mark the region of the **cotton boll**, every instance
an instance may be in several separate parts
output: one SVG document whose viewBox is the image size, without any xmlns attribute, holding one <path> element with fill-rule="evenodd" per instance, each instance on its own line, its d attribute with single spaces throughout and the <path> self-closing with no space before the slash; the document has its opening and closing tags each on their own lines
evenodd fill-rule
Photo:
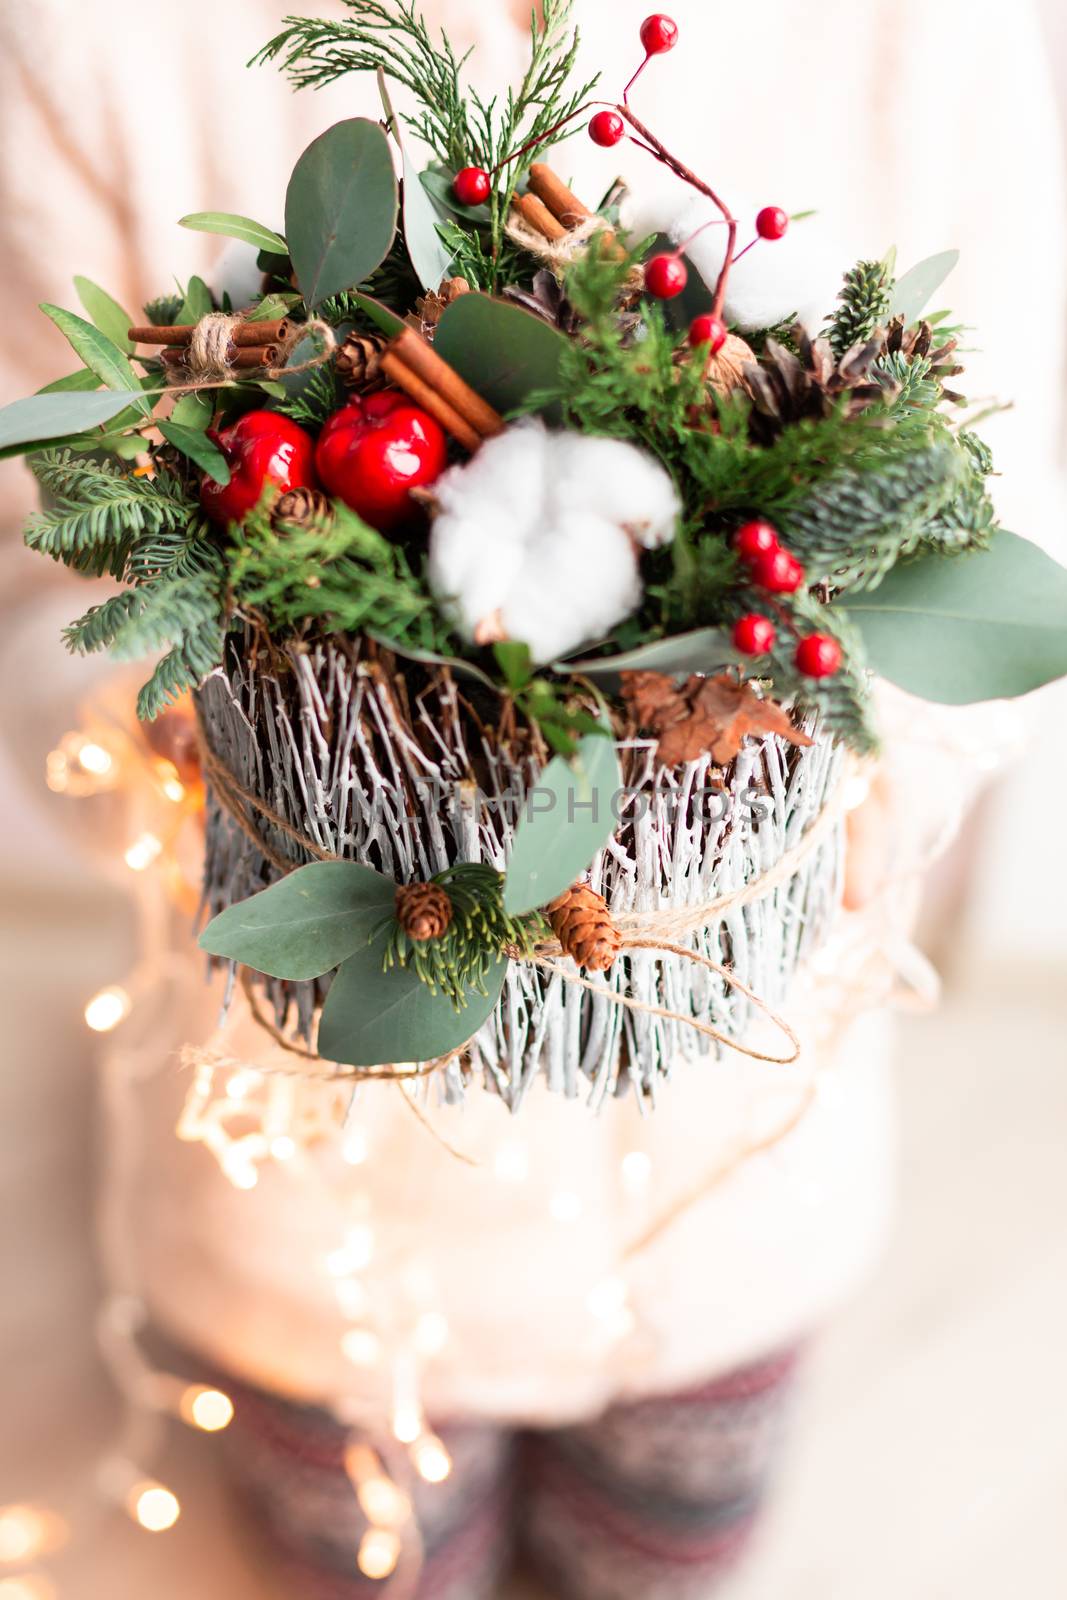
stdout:
<svg viewBox="0 0 1067 1600">
<path fill-rule="evenodd" d="M 546 498 L 550 477 L 548 459 L 553 439 L 541 422 L 535 421 L 513 427 L 482 445 L 469 462 L 446 473 L 435 486 L 435 496 L 444 511 L 464 513 L 470 505 L 477 504 L 480 513 L 503 516 L 505 533 L 520 526 L 525 531 L 542 522 L 546 513 Z"/>
<path fill-rule="evenodd" d="M 228 241 L 221 252 L 208 281 L 218 304 L 224 304 L 226 295 L 235 311 L 245 308 L 261 295 L 263 280 L 263 274 L 257 263 L 258 250 L 244 241 L 234 239 Z"/>
<path fill-rule="evenodd" d="M 427 572 L 429 585 L 444 609 L 468 639 L 473 639 L 480 625 L 495 614 L 518 583 L 527 555 L 526 529 L 515 517 L 500 513 L 483 516 L 480 510 L 470 515 L 441 515 L 436 519 L 431 540 Z"/>
<path fill-rule="evenodd" d="M 682 505 L 668 472 L 647 453 L 624 441 L 561 433 L 554 441 L 553 460 L 554 477 L 552 493 L 558 506 L 576 510 L 590 510 L 624 528 L 643 547 L 653 549 L 672 540 Z"/>
<path fill-rule="evenodd" d="M 628 537 L 618 525 L 588 512 L 564 512 L 528 552 L 519 580 L 501 611 L 501 619 L 508 637 L 524 640 L 535 663 L 548 662 L 600 637 L 640 604 L 641 590 L 637 561 Z"/>
</svg>

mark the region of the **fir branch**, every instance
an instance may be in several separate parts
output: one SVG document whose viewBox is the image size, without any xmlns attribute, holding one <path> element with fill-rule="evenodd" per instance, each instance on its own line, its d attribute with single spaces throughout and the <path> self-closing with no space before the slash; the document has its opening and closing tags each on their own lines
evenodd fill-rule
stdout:
<svg viewBox="0 0 1067 1600">
<path fill-rule="evenodd" d="M 277 403 L 275 409 L 291 418 L 305 428 L 317 432 L 332 413 L 344 405 L 347 397 L 334 365 L 330 362 L 313 370 L 299 388 Z"/>
<path fill-rule="evenodd" d="M 471 990 L 486 994 L 485 980 L 506 950 L 514 950 L 520 957 L 530 955 L 536 942 L 550 932 L 538 911 L 516 918 L 505 912 L 503 901 L 504 875 L 485 864 L 461 863 L 449 867 L 429 881 L 445 889 L 452 906 L 452 920 L 446 932 L 438 939 L 413 941 L 396 922 L 392 922 L 384 958 L 385 971 L 395 965 L 412 967 L 419 979 L 434 993 L 446 994 L 458 1012 L 466 1007 Z"/>
<path fill-rule="evenodd" d="M 448 643 L 448 634 L 424 583 L 413 573 L 406 554 L 341 504 L 336 502 L 328 515 L 305 526 L 272 527 L 268 511 L 261 507 L 249 515 L 238 534 L 232 562 L 232 581 L 238 603 L 259 610 L 271 627 L 282 630 L 320 621 L 330 632 L 353 633 L 369 629 L 397 642 L 434 650 Z"/>
<path fill-rule="evenodd" d="M 33 458 L 31 464 L 46 501 L 44 509 L 29 519 L 24 537 L 28 547 L 85 574 L 108 575 L 121 579 L 132 575 L 140 545 L 167 533 L 187 542 L 202 537 L 203 524 L 179 480 L 169 474 L 138 477 L 122 465 L 108 460 L 89 458 L 66 451 L 45 452 Z"/>
<path fill-rule="evenodd" d="M 148 655 L 177 642 L 192 641 L 195 647 L 211 636 L 214 642 L 210 665 L 221 659 L 221 611 L 217 584 L 212 574 L 200 574 L 132 588 L 90 609 L 84 616 L 64 630 L 65 643 L 73 653 L 87 654 L 107 648 L 119 659 L 128 660 Z"/>
<path fill-rule="evenodd" d="M 885 261 L 861 261 L 848 271 L 838 298 L 840 303 L 830 317 L 824 331 L 835 356 L 840 359 L 856 344 L 867 340 L 888 315 L 892 301 L 894 283 L 889 266 Z"/>
</svg>

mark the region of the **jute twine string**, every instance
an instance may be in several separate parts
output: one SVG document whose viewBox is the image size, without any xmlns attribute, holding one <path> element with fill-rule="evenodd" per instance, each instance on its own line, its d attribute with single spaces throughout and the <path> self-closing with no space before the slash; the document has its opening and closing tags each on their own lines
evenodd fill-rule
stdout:
<svg viewBox="0 0 1067 1600">
<path fill-rule="evenodd" d="M 618 921 L 625 951 L 667 953 L 703 966 L 759 1009 L 789 1041 L 789 1055 L 772 1055 L 725 1034 L 699 1018 L 640 1000 L 595 982 L 560 964 L 564 953 L 557 941 L 546 941 L 525 959 L 624 1008 L 683 1025 L 750 1059 L 783 1066 L 793 1065 L 801 1056 L 801 1042 L 789 1023 L 726 967 L 676 941 L 723 919 L 729 912 L 758 900 L 792 877 L 824 841 L 846 810 L 848 785 L 841 776 L 830 799 L 798 842 L 760 877 L 708 903 L 653 912 L 624 914 Z M 318 861 L 340 860 L 285 820 L 272 805 L 243 784 L 207 742 L 202 725 L 198 722 L 198 737 L 204 769 L 225 809 L 261 854 L 285 875 L 299 865 L 284 857 L 265 841 L 254 819 L 258 814 Z M 413 1066 L 337 1067 L 330 1077 L 397 1081 L 428 1076 L 463 1056 L 466 1044 L 443 1057 Z M 241 976 L 254 1018 L 281 1047 L 310 1061 L 322 1061 L 317 1053 L 288 1039 L 265 1014 L 254 993 L 247 968 Z"/>
<path fill-rule="evenodd" d="M 506 234 L 511 241 L 553 270 L 557 277 L 563 277 L 570 266 L 586 252 L 591 241 L 597 233 L 612 230 L 605 217 L 594 215 L 584 218 L 557 240 L 551 240 L 527 223 L 519 212 L 513 211 L 506 225 Z M 639 291 L 644 285 L 644 272 L 642 266 L 635 266 L 628 275 L 627 287 Z"/>
<path fill-rule="evenodd" d="M 211 313 L 200 319 L 193 330 L 185 366 L 194 381 L 181 383 L 181 369 L 174 369 L 175 382 L 168 382 L 167 392 L 183 392 L 230 385 L 239 375 L 229 357 L 234 331 L 247 320 L 241 314 Z M 331 359 L 337 348 L 336 333 L 329 323 L 317 318 L 303 323 L 295 323 L 284 342 L 278 348 L 278 358 L 274 365 L 263 369 L 270 379 L 297 375 L 315 369 Z M 294 366 L 287 363 L 297 346 L 313 335 L 322 345 L 317 353 Z"/>
</svg>

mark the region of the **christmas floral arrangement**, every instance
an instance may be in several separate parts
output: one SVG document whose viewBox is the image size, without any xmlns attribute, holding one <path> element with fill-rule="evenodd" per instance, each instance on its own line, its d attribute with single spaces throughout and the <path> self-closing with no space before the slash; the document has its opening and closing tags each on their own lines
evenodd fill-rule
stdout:
<svg viewBox="0 0 1067 1600">
<path fill-rule="evenodd" d="M 754 316 L 732 286 L 748 250 L 770 251 L 797 220 L 769 203 L 749 222 L 677 159 L 633 107 L 637 80 L 679 37 L 665 15 L 643 23 L 639 70 L 616 102 L 576 78 L 567 0 L 545 0 L 522 84 L 487 103 L 468 89 L 448 41 L 432 37 L 411 0 L 346 0 L 347 18 L 330 23 L 290 19 L 260 58 L 281 61 L 297 85 L 318 87 L 352 71 L 378 73 L 383 120 L 349 119 L 326 130 L 299 159 L 288 187 L 283 232 L 234 214 L 197 213 L 182 224 L 239 240 L 252 274 L 210 287 L 199 278 L 145 308 L 141 326 L 95 284 L 75 280 L 85 314 L 44 306 L 80 358 L 79 369 L 0 413 L 0 450 L 27 455 L 43 492 L 27 544 L 113 589 L 66 630 L 70 649 L 160 656 L 139 698 L 145 719 L 193 689 L 209 795 L 204 948 L 239 972 L 277 1038 L 358 1073 L 437 1073 L 456 1096 L 476 1069 L 514 1105 L 538 1073 L 569 1093 L 584 1076 L 598 1098 L 629 1082 L 650 1096 L 675 1057 L 739 1043 L 754 1013 L 777 1001 L 832 914 L 839 886 L 842 761 L 876 749 L 871 674 L 947 704 L 1023 693 L 1067 670 L 1067 575 L 1030 543 L 999 528 L 986 485 L 993 464 L 959 389 L 958 333 L 947 313 L 925 311 L 955 259 L 949 252 L 898 275 L 893 258 L 852 266 L 822 326 L 804 328 L 783 306 Z M 623 190 L 605 167 L 604 198 L 588 207 L 545 162 L 549 146 L 582 128 L 606 153 L 628 138 L 678 179 L 678 213 L 657 240 L 626 237 Z M 410 115 L 393 110 L 391 83 L 414 99 Z"/>
</svg>

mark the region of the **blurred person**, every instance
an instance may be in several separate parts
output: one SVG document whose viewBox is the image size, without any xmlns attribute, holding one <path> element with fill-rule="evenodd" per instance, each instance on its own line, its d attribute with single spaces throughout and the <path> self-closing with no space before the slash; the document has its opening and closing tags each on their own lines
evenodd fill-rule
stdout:
<svg viewBox="0 0 1067 1600">
<path fill-rule="evenodd" d="M 1064 244 L 1058 136 L 1033 6 L 975 9 L 959 0 L 822 0 L 818 7 L 772 0 L 756 8 L 681 1 L 672 8 L 683 34 L 668 71 L 646 72 L 634 101 L 681 155 L 740 204 L 814 208 L 830 262 L 822 294 L 828 310 L 843 266 L 897 244 L 902 265 L 952 245 L 963 251 L 949 288 L 953 305 L 983 341 L 967 368 L 978 389 L 1021 402 L 987 424 L 1004 475 L 1000 507 L 1008 523 L 1041 543 L 1056 525 L 1062 381 Z M 532 1481 L 530 1526 L 557 1585 L 572 1560 L 591 1594 L 689 1594 L 666 1554 L 650 1570 L 635 1559 L 641 1520 L 623 1512 L 646 1491 L 644 1450 L 707 1456 L 709 1437 L 721 1441 L 720 1502 L 705 1492 L 703 1514 L 746 1531 L 761 1474 L 747 1471 L 727 1422 L 791 1371 L 791 1351 L 869 1271 L 885 1235 L 891 1206 L 892 1114 L 887 1082 L 888 1025 L 879 1016 L 859 1022 L 842 1045 L 834 1095 L 820 1100 L 771 1162 L 749 1166 L 704 1200 L 638 1289 L 657 1340 L 655 1356 L 612 1392 L 601 1375 L 530 1369 L 576 1286 L 545 1293 L 560 1265 L 551 1253 L 507 1314 L 529 1331 L 525 1371 L 487 1401 L 470 1379 L 487 1357 L 472 1341 L 467 1378 L 436 1397 L 437 1408 L 539 1425 L 546 1432 Z M 276 223 L 295 156 L 331 119 L 377 112 L 373 81 L 349 79 L 322 94 L 295 94 L 272 72 L 244 72 L 243 62 L 279 26 L 279 7 L 245 0 L 192 17 L 188 5 L 122 6 L 115 30 L 57 0 L 8 0 L 0 20 L 0 215 L 9 313 L 0 332 L 0 399 L 11 400 L 66 370 L 62 337 L 31 309 L 40 299 L 70 304 L 69 276 L 76 267 L 133 308 L 166 286 L 166 272 L 211 274 L 219 242 L 174 227 L 186 211 L 229 208 Z M 174 1095 L 162 1094 L 151 1125 L 160 1167 L 144 1200 L 146 1261 L 166 1236 L 168 1269 L 149 1276 L 149 1295 L 166 1326 L 256 1389 L 328 1401 L 324 1349 L 334 1337 L 290 1235 L 281 1194 L 258 1215 L 275 1246 L 265 1267 L 228 1255 L 221 1220 L 235 1201 L 207 1160 L 193 1165 L 169 1145 Z M 856 900 L 880 886 L 888 855 L 905 872 L 973 785 L 981 763 L 954 745 L 957 714 L 925 723 L 924 791 L 916 791 L 914 729 L 906 706 L 894 718 L 880 799 L 854 833 Z M 461 46 L 479 40 L 473 71 L 482 86 L 510 77 L 521 60 L 524 5 L 478 9 L 465 0 L 437 0 L 424 8 Z M 652 1132 L 663 1163 L 696 1170 L 736 1116 L 713 1087 L 677 1080 Z M 611 87 L 630 77 L 644 4 L 578 4 L 586 66 L 601 69 Z M 532 1105 L 523 1116 L 531 1163 L 569 1137 L 576 1169 L 619 1140 L 619 1123 L 590 1121 L 584 1107 Z M 635 221 L 662 219 L 672 180 L 639 150 L 614 152 L 632 185 Z M 3 462 L 6 574 L 26 594 L 29 568 L 16 551 L 14 515 L 33 501 L 22 467 Z M 603 189 L 604 161 L 580 134 L 556 159 L 591 200 Z M 1043 323 L 1041 338 L 1021 339 L 1004 287 L 1020 278 Z M 593 1219 L 557 1248 L 591 1265 L 613 1254 Z M 34 649 L 47 668 L 28 704 L 52 705 L 58 646 L 43 634 Z M 660 1514 L 676 1521 L 700 1494 L 680 1471 Z M 735 1549 L 712 1538 L 694 1581 L 704 1586 Z M 561 1481 L 597 1513 L 578 1526 L 558 1490 Z M 508 1251 L 507 1234 L 485 1224 L 483 1259 Z M 988 83 L 997 83 L 998 116 L 976 112 Z M 401 1148 L 424 1134 L 390 1127 Z"/>
</svg>

